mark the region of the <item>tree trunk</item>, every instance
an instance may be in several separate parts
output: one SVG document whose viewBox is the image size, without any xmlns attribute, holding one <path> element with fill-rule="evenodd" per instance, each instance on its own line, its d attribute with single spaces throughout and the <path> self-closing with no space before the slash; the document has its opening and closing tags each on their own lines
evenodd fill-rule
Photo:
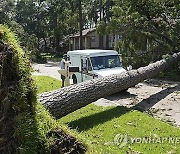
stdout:
<svg viewBox="0 0 180 154">
<path fill-rule="evenodd" d="M 102 18 L 103 13 L 103 9 L 102 0 L 100 0 L 99 3 L 99 15 L 100 13 L 99 18 L 99 19 L 101 23 L 103 16 Z M 103 49 L 103 35 L 101 34 L 99 34 L 99 49 Z"/>
<path fill-rule="evenodd" d="M 78 6 L 79 10 L 79 26 L 80 34 L 79 45 L 79 49 L 82 50 L 83 48 L 83 41 L 82 30 L 83 26 L 82 15 L 82 7 L 81 0 L 79 0 Z"/>
<path fill-rule="evenodd" d="M 59 41 L 60 36 L 58 31 L 56 31 L 55 38 L 55 52 L 58 52 L 56 53 L 60 52 L 60 44 L 59 46 L 60 39 Z"/>
<path fill-rule="evenodd" d="M 90 80 L 89 81 L 67 87 L 61 89 L 46 93 L 40 95 L 40 100 L 43 105 L 49 110 L 51 114 L 57 118 L 59 118 L 68 114 L 82 107 L 83 107 L 100 98 L 120 91 L 131 87 L 145 80 L 154 76 L 161 71 L 165 70 L 168 67 L 172 64 L 178 62 L 179 59 L 180 61 L 180 52 L 174 54 L 167 59 L 164 59 L 148 65 L 149 66 L 138 68 L 140 69 L 125 72 L 115 75 L 108 76 L 103 78 Z"/>
</svg>

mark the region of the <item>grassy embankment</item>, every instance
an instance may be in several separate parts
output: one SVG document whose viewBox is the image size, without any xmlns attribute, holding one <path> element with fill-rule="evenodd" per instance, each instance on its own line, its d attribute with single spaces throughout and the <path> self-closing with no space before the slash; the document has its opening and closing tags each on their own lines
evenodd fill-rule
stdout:
<svg viewBox="0 0 180 154">
<path fill-rule="evenodd" d="M 81 151 L 85 149 L 80 142 L 76 140 L 73 136 L 78 136 L 78 134 L 71 136 L 67 129 L 60 129 L 62 128 L 52 116 L 44 108 L 37 100 L 36 93 L 37 95 L 36 86 L 32 80 L 30 63 L 27 57 L 20 46 L 18 40 L 15 36 L 6 26 L 0 25 L 0 37 L 1 47 L 0 51 L 2 62 L 1 71 L 1 76 L 0 97 L 1 95 L 0 104 L 1 108 L 0 109 L 1 115 L 0 126 L 1 130 L 0 143 L 0 153 L 18 153 L 22 154 L 51 153 L 58 153 L 59 149 L 62 153 L 66 153 L 75 149 Z M 59 89 L 60 83 L 55 83 L 44 78 L 40 80 L 34 79 L 39 83 L 38 88 L 38 92 L 45 92 L 46 86 L 40 87 L 44 81 L 48 86 L 48 91 L 58 87 Z M 66 149 L 68 143 L 69 149 Z"/>
</svg>

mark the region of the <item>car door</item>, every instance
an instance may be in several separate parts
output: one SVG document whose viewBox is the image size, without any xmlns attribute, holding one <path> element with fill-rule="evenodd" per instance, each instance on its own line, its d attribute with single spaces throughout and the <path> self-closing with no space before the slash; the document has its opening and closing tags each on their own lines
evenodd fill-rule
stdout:
<svg viewBox="0 0 180 154">
<path fill-rule="evenodd" d="M 93 79 L 92 71 L 92 67 L 90 61 L 91 60 L 87 57 L 82 57 L 81 60 L 81 71 L 82 69 L 81 73 L 82 79 L 82 83 L 84 81 Z"/>
</svg>

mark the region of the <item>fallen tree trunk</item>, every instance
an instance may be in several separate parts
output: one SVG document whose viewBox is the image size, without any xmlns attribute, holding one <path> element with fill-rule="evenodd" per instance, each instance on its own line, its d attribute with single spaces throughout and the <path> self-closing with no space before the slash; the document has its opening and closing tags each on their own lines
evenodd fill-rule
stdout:
<svg viewBox="0 0 180 154">
<path fill-rule="evenodd" d="M 64 116 L 82 107 L 83 107 L 100 98 L 120 91 L 131 87 L 145 80 L 154 76 L 161 71 L 163 71 L 174 63 L 178 62 L 180 59 L 180 52 L 176 53 L 175 53 L 167 59 L 164 59 L 148 65 L 149 66 L 138 68 L 140 69 L 125 72 L 115 75 L 108 76 L 103 78 L 91 80 L 79 84 L 66 87 L 53 91 L 41 94 L 40 97 L 40 101 L 49 111 L 54 117 L 59 118 Z"/>
</svg>

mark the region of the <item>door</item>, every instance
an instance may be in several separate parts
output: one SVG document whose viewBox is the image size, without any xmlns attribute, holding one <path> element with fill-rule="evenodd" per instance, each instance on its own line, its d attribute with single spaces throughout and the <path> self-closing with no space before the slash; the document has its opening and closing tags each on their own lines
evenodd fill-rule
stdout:
<svg viewBox="0 0 180 154">
<path fill-rule="evenodd" d="M 89 58 L 87 57 L 82 57 L 81 60 L 81 71 L 82 69 L 81 73 L 82 79 L 82 83 L 84 81 L 93 79 L 92 68 L 92 66 Z"/>
</svg>

